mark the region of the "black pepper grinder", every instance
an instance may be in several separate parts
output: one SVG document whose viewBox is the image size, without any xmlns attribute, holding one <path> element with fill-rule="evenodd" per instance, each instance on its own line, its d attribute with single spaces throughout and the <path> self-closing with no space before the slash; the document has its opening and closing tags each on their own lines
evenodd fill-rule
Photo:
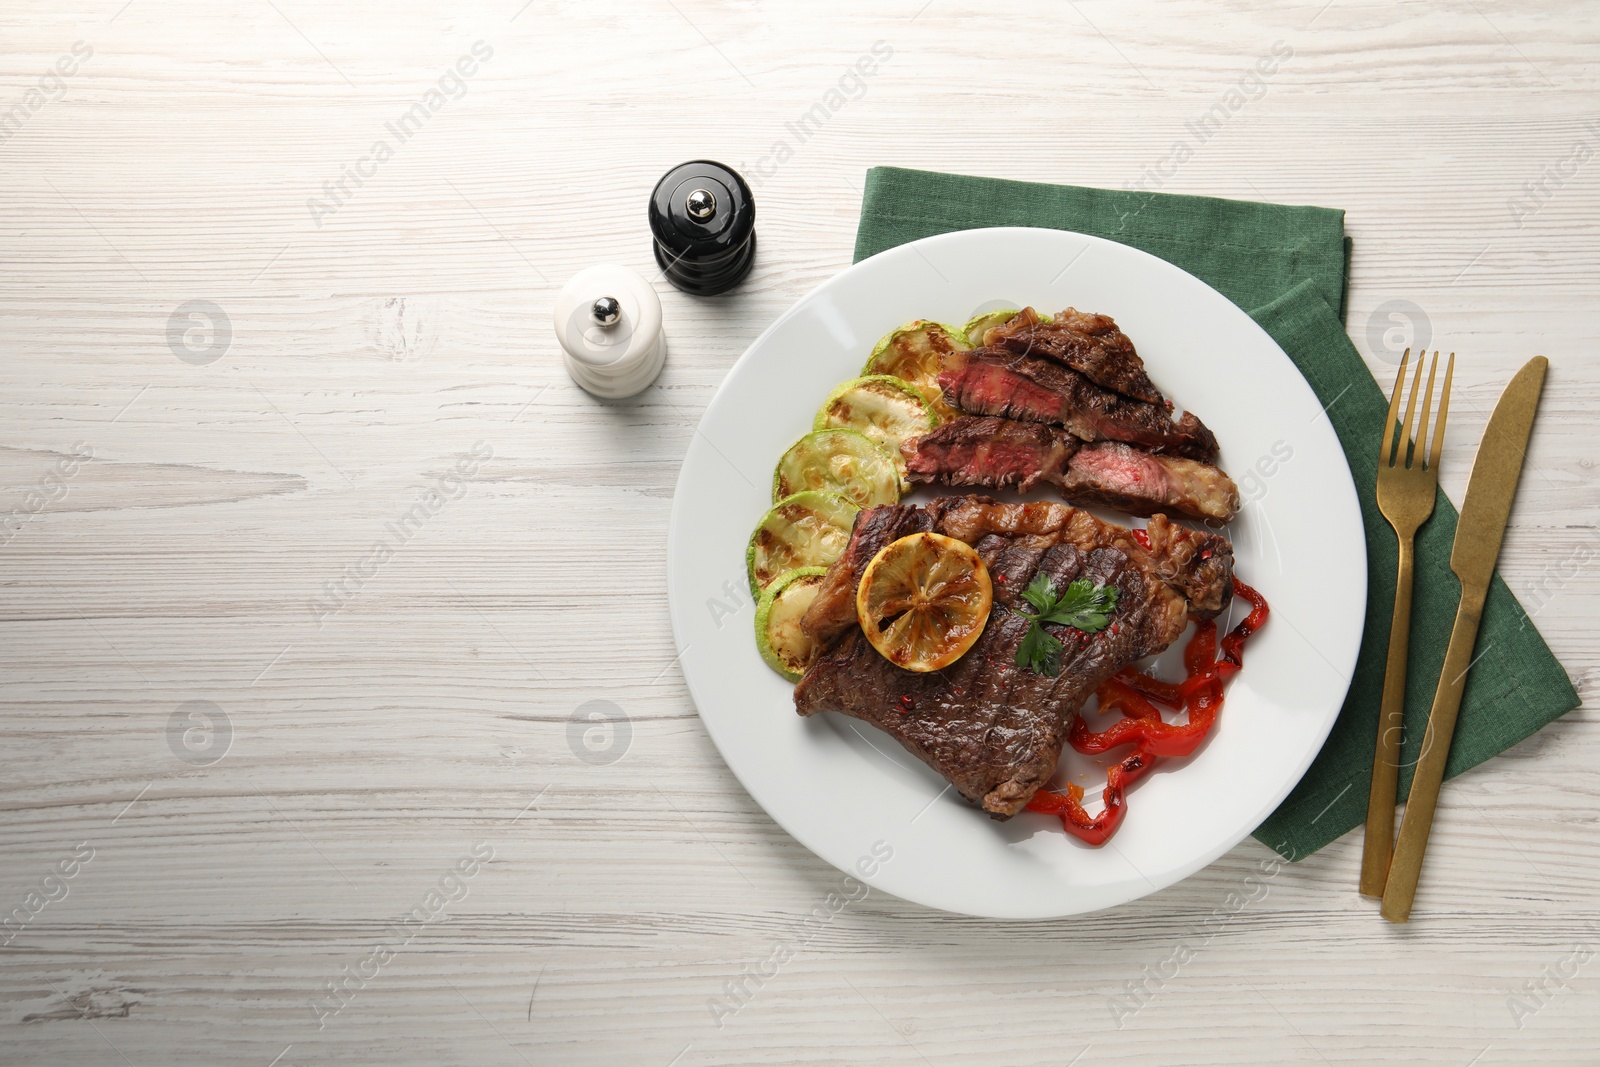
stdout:
<svg viewBox="0 0 1600 1067">
<path fill-rule="evenodd" d="M 669 281 L 680 290 L 696 295 L 714 295 L 731 289 L 750 272 L 755 251 L 755 206 L 750 188 L 738 173 L 715 161 L 697 160 L 676 166 L 660 179 L 651 197 L 648 213 L 656 260 Z"/>
</svg>

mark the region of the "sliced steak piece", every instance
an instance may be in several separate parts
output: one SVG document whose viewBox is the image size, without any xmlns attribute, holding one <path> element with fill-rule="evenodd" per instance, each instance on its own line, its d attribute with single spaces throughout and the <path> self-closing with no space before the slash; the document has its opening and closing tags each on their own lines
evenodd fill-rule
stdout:
<svg viewBox="0 0 1600 1067">
<path fill-rule="evenodd" d="M 1063 496 L 1074 503 L 1102 505 L 1145 516 L 1168 512 L 1202 520 L 1231 521 L 1241 506 L 1237 487 L 1228 475 L 1215 466 L 1182 457 L 1155 455 L 1118 442 L 1104 442 L 1083 447 L 1071 460 L 1064 479 L 1057 483 Z"/>
<path fill-rule="evenodd" d="M 983 340 L 985 346 L 1003 348 L 1013 353 L 1040 355 L 1071 368 L 1107 390 L 1144 402 L 1169 408 L 1170 404 L 1150 379 L 1132 343 L 1110 317 L 1069 308 L 1050 319 L 1041 319 L 1029 308 L 1007 322 L 986 331 Z"/>
<path fill-rule="evenodd" d="M 1011 487 L 1026 492 L 1042 481 L 1056 483 L 1065 477 L 1068 461 L 1081 444 L 1077 438 L 1056 427 L 1001 418 L 963 416 L 942 424 L 928 433 L 905 441 L 901 447 L 911 482 L 937 482 L 954 486 Z"/>
<path fill-rule="evenodd" d="M 1054 427 L 994 417 L 963 416 L 901 444 L 911 481 L 959 486 L 1012 487 L 1025 492 L 1042 482 L 1054 486 L 1072 503 L 1111 506 L 1141 516 L 1172 513 L 1202 520 L 1230 521 L 1240 508 L 1237 487 L 1221 469 L 1183 457 L 1154 455 L 1117 442 L 1105 442 L 1079 447 L 1075 438 Z"/>
<path fill-rule="evenodd" d="M 1100 387 L 1081 374 L 1043 357 L 985 348 L 952 355 L 938 380 L 947 401 L 962 412 L 1057 424 L 1086 442 L 1113 440 L 1138 445 L 1149 450 L 1213 462 L 1219 450 L 1213 433 L 1190 411 L 1174 419 L 1165 406 L 1133 400 Z"/>
<path fill-rule="evenodd" d="M 794 691 L 797 711 L 804 716 L 832 710 L 877 725 L 954 784 L 963 795 L 998 819 L 1013 816 L 1052 775 L 1073 719 L 1087 698 L 1123 666 L 1168 647 L 1184 630 L 1189 607 L 1172 578 L 1188 564 L 1143 548 L 1126 529 L 1101 522 L 1082 510 L 1056 504 L 1007 505 L 979 497 L 942 498 L 922 508 L 891 504 L 861 513 L 853 540 L 875 535 L 890 525 L 910 522 L 905 513 L 923 513 L 934 530 L 972 543 L 992 571 L 995 604 L 983 634 L 967 655 L 941 671 L 916 674 L 893 665 L 869 645 L 858 627 L 851 627 L 814 662 Z M 1092 636 L 1068 627 L 1047 627 L 1064 645 L 1061 673 L 1052 677 L 1015 666 L 1015 654 L 1030 622 L 1016 610 L 1022 589 L 1041 572 L 1060 588 L 1079 577 L 1119 589 L 1113 625 Z M 829 576 L 860 577 L 851 562 L 865 554 L 865 546 L 838 561 Z M 1202 562 L 1212 569 L 1216 554 Z"/>
</svg>

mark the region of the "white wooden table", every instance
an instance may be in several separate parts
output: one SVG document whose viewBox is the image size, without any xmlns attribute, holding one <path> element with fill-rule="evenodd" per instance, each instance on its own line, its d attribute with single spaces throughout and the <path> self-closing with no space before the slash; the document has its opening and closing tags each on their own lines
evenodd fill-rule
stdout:
<svg viewBox="0 0 1600 1067">
<path fill-rule="evenodd" d="M 1600 10 L 1578 2 L 1357 3 L 1036 5 L 1001 14 L 969 0 L 763 5 L 680 0 L 318 4 L 301 0 L 92 0 L 73 14 L 38 4 L 7 13 L 0 94 L 0 590 L 0 908 L 24 910 L 0 940 L 0 1060 L 7 1064 L 941 1064 L 1600 1063 L 1600 795 L 1593 710 L 1583 709 L 1447 788 L 1413 924 L 1395 929 L 1355 894 L 1359 834 L 1277 874 L 1264 897 L 1233 913 L 1224 902 L 1271 854 L 1251 840 L 1187 882 L 1115 911 L 1050 924 L 965 921 L 874 894 L 846 909 L 732 1015 L 708 1007 L 794 931 L 841 877 L 782 832 L 739 787 L 708 740 L 675 667 L 664 592 L 663 544 L 675 476 L 698 415 L 745 344 L 790 303 L 849 262 L 865 168 L 886 163 L 1120 188 L 1160 166 L 1162 189 L 1344 207 L 1355 239 L 1350 331 L 1386 384 L 1385 328 L 1461 352 L 1444 487 L 1459 502 L 1471 454 L 1499 388 L 1531 353 L 1551 356 L 1551 376 L 1501 569 L 1519 595 L 1545 581 L 1538 625 L 1586 693 L 1600 668 L 1594 625 L 1600 239 Z M 760 252 L 753 276 L 730 297 L 705 302 L 662 288 L 673 354 L 658 384 L 632 403 L 597 404 L 561 372 L 547 311 L 561 281 L 596 261 L 650 267 L 644 200 L 667 167 L 698 156 L 724 160 L 758 180 Z M 1167 162 L 1176 141 L 1280 41 L 1293 53 L 1181 167 Z M 385 560 L 373 543 L 476 447 L 493 454 Z M 570 716 L 597 699 L 627 715 L 611 735 L 586 737 Z M 786 127 L 842 83 L 847 100 L 801 143 Z M 893 53 L 860 87 L 840 77 L 878 42 Z"/>
</svg>

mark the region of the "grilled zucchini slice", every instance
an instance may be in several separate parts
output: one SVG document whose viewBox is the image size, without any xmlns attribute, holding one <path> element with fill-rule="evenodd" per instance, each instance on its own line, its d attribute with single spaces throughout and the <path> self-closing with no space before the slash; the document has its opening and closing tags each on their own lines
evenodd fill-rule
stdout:
<svg viewBox="0 0 1600 1067">
<path fill-rule="evenodd" d="M 841 427 L 858 431 L 888 452 L 904 479 L 906 467 L 900 451 L 901 442 L 926 433 L 938 424 L 940 419 L 932 410 L 927 399 L 918 389 L 902 379 L 887 375 L 871 375 L 850 380 L 833 389 L 813 420 L 815 430 Z"/>
<path fill-rule="evenodd" d="M 962 335 L 971 347 L 980 347 L 983 343 L 983 336 L 990 328 L 1001 325 L 1017 315 L 1021 309 L 1014 308 L 997 310 L 979 314 L 970 319 L 962 329 Z"/>
<path fill-rule="evenodd" d="M 803 492 L 783 499 L 766 514 L 751 536 L 747 550 L 747 568 L 752 597 L 759 600 L 764 589 L 776 578 L 797 568 L 828 566 L 841 556 L 849 542 L 858 507 L 840 494 L 827 492 Z"/>
<path fill-rule="evenodd" d="M 894 460 L 886 450 L 855 429 L 832 428 L 812 432 L 799 440 L 780 459 L 774 475 L 773 498 L 775 502 L 800 492 L 823 491 L 841 494 L 858 507 L 898 502 L 903 488 L 902 479 Z"/>
<path fill-rule="evenodd" d="M 889 333 L 878 342 L 862 371 L 862 375 L 890 375 L 909 382 L 927 397 L 933 410 L 942 419 L 954 418 L 958 413 L 945 403 L 937 379 L 951 353 L 973 348 L 961 330 L 929 320 L 916 320 Z"/>
<path fill-rule="evenodd" d="M 791 570 L 774 579 L 760 597 L 755 618 L 756 639 L 762 660 L 790 681 L 798 681 L 816 655 L 817 648 L 799 626 L 800 620 L 815 598 L 828 568 L 817 566 Z"/>
</svg>

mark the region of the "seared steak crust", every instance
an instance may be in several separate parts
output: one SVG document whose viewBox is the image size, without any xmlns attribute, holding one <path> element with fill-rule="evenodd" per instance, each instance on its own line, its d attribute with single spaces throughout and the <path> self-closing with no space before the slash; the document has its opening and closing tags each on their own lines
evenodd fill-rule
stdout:
<svg viewBox="0 0 1600 1067">
<path fill-rule="evenodd" d="M 1165 516 L 1158 515 L 1151 518 L 1144 532 L 1157 573 L 1188 600 L 1190 616 L 1199 620 L 1214 617 L 1227 607 L 1232 598 L 1234 561 L 1232 544 L 1222 536 L 1199 532 L 1170 522 Z"/>
<path fill-rule="evenodd" d="M 1003 348 L 1013 353 L 1041 355 L 1076 371 L 1103 388 L 1143 402 L 1171 407 L 1150 379 L 1131 341 L 1108 316 L 1082 312 L 1069 308 L 1050 319 L 1040 320 L 1030 307 L 1007 322 L 986 331 L 983 340 L 985 346 Z"/>
<path fill-rule="evenodd" d="M 952 782 L 963 795 L 1000 819 L 1016 814 L 1053 772 L 1074 717 L 1088 697 L 1109 677 L 1133 661 L 1162 650 L 1181 635 L 1191 608 L 1184 588 L 1215 602 L 1232 560 L 1202 539 L 1222 540 L 1184 530 L 1198 541 L 1179 544 L 1163 525 L 1159 549 L 1145 550 L 1128 531 L 1061 504 L 1001 504 L 983 497 L 949 497 L 922 507 L 889 504 L 860 513 L 849 550 L 828 574 L 827 583 L 853 591 L 867 562 L 890 534 L 926 527 L 973 544 L 991 571 L 995 603 L 982 637 L 965 656 L 940 672 L 916 673 L 895 666 L 869 646 L 854 620 L 852 594 L 848 619 L 839 610 L 844 598 L 818 599 L 803 621 L 808 632 L 830 634 L 836 642 L 818 658 L 795 689 L 796 710 L 803 716 L 833 710 L 874 724 Z M 1015 666 L 1015 653 L 1030 622 L 1018 612 L 1021 592 L 1038 572 L 1047 574 L 1058 588 L 1079 577 L 1118 587 L 1119 598 L 1112 626 L 1092 636 L 1068 627 L 1047 627 L 1064 645 L 1061 672 L 1052 678 Z M 1203 561 L 1201 544 L 1214 549 Z"/>
<path fill-rule="evenodd" d="M 947 401 L 963 412 L 1061 425 L 1086 442 L 1112 440 L 1137 445 L 1153 452 L 1167 453 L 1210 462 L 1216 459 L 1218 449 L 1215 437 L 1191 411 L 1173 419 L 1168 405 L 1133 400 L 1098 385 L 1080 373 L 1044 357 L 994 348 L 985 348 L 952 355 L 938 380 Z"/>
</svg>

